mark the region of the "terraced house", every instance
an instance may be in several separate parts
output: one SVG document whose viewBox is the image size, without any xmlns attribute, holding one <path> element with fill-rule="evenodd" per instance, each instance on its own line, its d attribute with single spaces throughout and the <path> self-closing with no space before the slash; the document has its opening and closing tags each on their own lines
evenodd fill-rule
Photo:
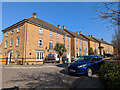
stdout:
<svg viewBox="0 0 120 90">
<path fill-rule="evenodd" d="M 87 55 L 88 55 L 88 40 L 81 35 L 80 36 L 81 32 L 80 33 L 79 35 L 78 32 L 78 31 L 75 33 L 69 30 L 65 29 L 64 29 L 70 36 L 71 34 L 71 56 L 72 58 L 76 58 L 80 56 Z"/>
<path fill-rule="evenodd" d="M 3 30 L 2 29 L 3 34 L 3 38 L 2 53 L 3 57 L 7 56 L 8 58 L 8 63 L 9 65 L 11 61 L 12 62 L 19 61 L 19 58 L 24 58 L 24 62 L 26 63 L 33 64 L 39 64 L 44 62 L 42 61 L 49 57 L 56 60 L 60 60 L 58 59 L 58 55 L 54 50 L 54 46 L 55 48 L 56 43 L 60 43 L 65 44 L 67 51 L 65 54 L 65 55 L 69 60 L 70 63 L 71 61 L 71 40 L 70 35 L 67 34 L 64 30 L 60 29 L 60 25 L 57 27 L 53 25 L 41 20 L 42 19 L 36 18 L 36 13 L 33 13 L 33 16 L 29 18 L 23 20 Z M 11 59 L 14 58 L 16 59 Z M 64 26 L 63 27 L 64 29 Z"/>
</svg>

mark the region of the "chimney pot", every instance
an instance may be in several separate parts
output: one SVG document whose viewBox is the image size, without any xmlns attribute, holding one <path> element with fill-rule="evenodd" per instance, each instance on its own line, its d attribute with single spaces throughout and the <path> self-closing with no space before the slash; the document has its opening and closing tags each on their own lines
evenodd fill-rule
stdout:
<svg viewBox="0 0 120 90">
<path fill-rule="evenodd" d="M 36 18 L 36 13 L 34 11 L 33 16 L 34 17 Z"/>
<path fill-rule="evenodd" d="M 90 38 L 90 35 L 89 36 Z"/>
<path fill-rule="evenodd" d="M 58 28 L 60 28 L 60 25 L 58 25 Z"/>
<path fill-rule="evenodd" d="M 78 34 L 78 31 L 75 32 Z"/>
<path fill-rule="evenodd" d="M 103 40 L 103 38 L 100 39 Z"/>
<path fill-rule="evenodd" d="M 65 28 L 65 26 L 63 26 L 63 31 Z"/>
<path fill-rule="evenodd" d="M 79 33 L 80 34 L 82 34 L 81 30 Z"/>
<path fill-rule="evenodd" d="M 90 36 L 93 37 L 93 35 Z"/>
</svg>

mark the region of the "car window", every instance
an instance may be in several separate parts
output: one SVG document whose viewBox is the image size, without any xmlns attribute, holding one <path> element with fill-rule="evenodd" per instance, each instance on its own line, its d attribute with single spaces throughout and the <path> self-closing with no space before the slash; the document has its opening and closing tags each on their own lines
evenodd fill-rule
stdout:
<svg viewBox="0 0 120 90">
<path fill-rule="evenodd" d="M 102 60 L 102 57 L 98 57 L 97 59 L 98 61 Z"/>
<path fill-rule="evenodd" d="M 96 56 L 92 58 L 91 62 L 95 61 L 96 63 L 97 59 L 97 56 Z"/>
<path fill-rule="evenodd" d="M 78 58 L 74 61 L 79 62 L 86 62 L 90 61 L 93 56 L 83 56 Z"/>
</svg>

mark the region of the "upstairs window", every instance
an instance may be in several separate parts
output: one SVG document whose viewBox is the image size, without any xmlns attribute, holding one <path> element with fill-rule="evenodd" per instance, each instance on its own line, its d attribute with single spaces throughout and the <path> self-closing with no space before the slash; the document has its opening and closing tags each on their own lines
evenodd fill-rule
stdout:
<svg viewBox="0 0 120 90">
<path fill-rule="evenodd" d="M 86 46 L 86 50 L 87 52 L 87 48 Z"/>
<path fill-rule="evenodd" d="M 21 39 L 17 38 L 17 44 L 15 45 L 19 46 L 19 42 L 20 40 Z"/>
<path fill-rule="evenodd" d="M 51 30 L 50 32 L 50 36 L 52 37 L 53 36 L 53 32 Z"/>
<path fill-rule="evenodd" d="M 78 46 L 76 46 L 77 51 L 78 50 Z"/>
<path fill-rule="evenodd" d="M 85 47 L 83 47 L 83 52 L 85 52 Z"/>
<path fill-rule="evenodd" d="M 12 35 L 14 33 L 14 29 L 12 27 L 11 32 Z"/>
<path fill-rule="evenodd" d="M 20 26 L 19 24 L 17 32 L 20 32 Z"/>
<path fill-rule="evenodd" d="M 53 42 L 51 40 L 49 43 L 49 50 L 53 50 Z"/>
<path fill-rule="evenodd" d="M 78 42 L 78 38 L 76 38 L 76 42 Z"/>
<path fill-rule="evenodd" d="M 80 51 L 82 51 L 81 45 L 80 47 Z"/>
<path fill-rule="evenodd" d="M 56 38 L 59 38 L 59 34 L 57 32 L 56 34 Z"/>
<path fill-rule="evenodd" d="M 63 40 L 65 40 L 65 35 L 63 35 Z"/>
<path fill-rule="evenodd" d="M 83 43 L 84 45 L 84 41 L 83 39 Z"/>
<path fill-rule="evenodd" d="M 81 42 L 81 39 L 79 39 L 79 42 Z"/>
<path fill-rule="evenodd" d="M 7 48 L 7 40 L 5 43 L 5 48 Z"/>
<path fill-rule="evenodd" d="M 67 50 L 69 50 L 69 44 L 67 47 Z"/>
<path fill-rule="evenodd" d="M 39 27 L 39 34 L 43 34 L 43 28 L 41 27 Z"/>
<path fill-rule="evenodd" d="M 67 39 L 68 43 L 69 41 L 69 36 Z"/>
<path fill-rule="evenodd" d="M 8 36 L 8 31 L 6 31 L 6 36 Z"/>
<path fill-rule="evenodd" d="M 13 39 L 11 39 L 10 45 L 12 48 L 13 44 Z"/>
<path fill-rule="evenodd" d="M 39 39 L 39 47 L 42 47 L 43 45 L 43 40 L 41 39 Z"/>
</svg>

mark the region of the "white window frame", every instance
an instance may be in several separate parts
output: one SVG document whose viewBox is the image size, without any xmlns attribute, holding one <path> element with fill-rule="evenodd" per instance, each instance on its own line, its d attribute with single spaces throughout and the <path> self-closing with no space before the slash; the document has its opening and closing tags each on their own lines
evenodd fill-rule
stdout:
<svg viewBox="0 0 120 90">
<path fill-rule="evenodd" d="M 11 32 L 12 35 L 14 33 L 14 29 L 12 27 Z"/>
<path fill-rule="evenodd" d="M 13 39 L 11 39 L 10 44 L 11 48 L 13 45 Z"/>
<path fill-rule="evenodd" d="M 84 41 L 83 39 L 83 43 L 84 45 Z"/>
<path fill-rule="evenodd" d="M 20 32 L 20 26 L 19 24 L 17 31 L 18 32 Z"/>
<path fill-rule="evenodd" d="M 78 42 L 78 38 L 76 38 L 76 42 Z"/>
<path fill-rule="evenodd" d="M 59 38 L 59 34 L 57 32 L 56 34 L 56 38 Z"/>
<path fill-rule="evenodd" d="M 69 44 L 67 47 L 67 50 L 69 50 Z"/>
<path fill-rule="evenodd" d="M 39 34 L 43 34 L 43 28 L 41 27 L 39 27 Z"/>
<path fill-rule="evenodd" d="M 76 45 L 76 50 L 78 50 L 78 45 Z"/>
<path fill-rule="evenodd" d="M 69 37 L 67 37 L 67 41 L 69 42 Z"/>
<path fill-rule="evenodd" d="M 81 42 L 81 39 L 79 39 L 79 42 Z"/>
<path fill-rule="evenodd" d="M 63 40 L 65 40 L 65 35 L 63 35 Z"/>
<path fill-rule="evenodd" d="M 7 40 L 5 43 L 5 48 L 7 48 Z"/>
<path fill-rule="evenodd" d="M 79 50 L 81 53 L 82 50 L 81 45 L 79 49 L 81 50 Z"/>
<path fill-rule="evenodd" d="M 53 32 L 51 30 L 50 32 L 50 36 L 52 37 L 53 36 Z"/>
<path fill-rule="evenodd" d="M 36 60 L 39 61 L 43 61 L 44 57 L 44 52 L 41 51 L 37 51 L 36 54 L 37 57 Z M 38 55 L 39 53 L 39 56 L 37 56 Z"/>
<path fill-rule="evenodd" d="M 8 31 L 6 31 L 6 36 L 8 36 Z"/>
<path fill-rule="evenodd" d="M 39 40 L 38 46 L 40 47 L 44 47 L 43 46 L 43 41 L 44 40 L 40 39 Z M 42 45 L 40 46 L 40 43 L 42 43 Z M 41 40 L 42 42 L 39 41 Z"/>
<path fill-rule="evenodd" d="M 16 46 L 19 46 L 20 38 L 18 36 Z"/>
<path fill-rule="evenodd" d="M 53 41 L 49 41 L 49 50 L 52 51 L 54 50 L 52 49 L 50 49 L 50 44 L 51 42 L 53 46 Z"/>
</svg>

